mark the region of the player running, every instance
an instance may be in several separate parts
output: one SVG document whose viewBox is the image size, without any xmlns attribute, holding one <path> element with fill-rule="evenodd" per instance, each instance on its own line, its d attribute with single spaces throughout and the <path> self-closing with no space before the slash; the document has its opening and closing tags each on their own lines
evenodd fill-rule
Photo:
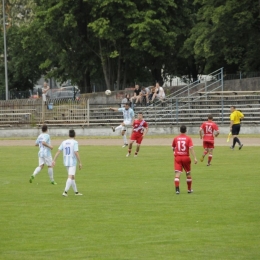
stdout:
<svg viewBox="0 0 260 260">
<path fill-rule="evenodd" d="M 143 119 L 143 115 L 142 112 L 139 112 L 138 114 L 138 118 L 133 122 L 133 126 L 131 135 L 130 140 L 128 147 L 128 152 L 126 156 L 127 157 L 129 157 L 131 154 L 132 146 L 135 141 L 136 141 L 137 145 L 134 157 L 137 157 L 139 150 L 140 152 L 140 147 L 143 139 L 146 134 L 147 134 L 148 130 L 148 126 L 147 122 Z"/>
<path fill-rule="evenodd" d="M 186 125 L 185 127 L 184 125 L 180 127 L 180 135 L 174 138 L 172 144 L 172 148 L 174 152 L 174 160 L 175 178 L 174 180 L 175 184 L 176 194 L 180 193 L 179 183 L 180 185 L 180 176 L 182 172 L 183 168 L 185 170 L 186 174 L 186 179 L 188 191 L 188 193 L 192 193 L 193 191 L 191 188 L 192 184 L 191 169 L 191 161 L 189 153 L 190 151 L 193 156 L 195 165 L 196 163 L 197 165 L 197 161 L 195 153 L 193 149 L 193 144 L 192 139 L 188 136 L 186 134 Z"/>
<path fill-rule="evenodd" d="M 210 166 L 212 161 L 214 145 L 214 137 L 217 137 L 219 134 L 219 129 L 217 124 L 212 121 L 213 119 L 213 117 L 210 113 L 208 116 L 208 121 L 204 122 L 200 127 L 199 134 L 200 132 L 200 136 L 201 140 L 203 137 L 203 145 L 204 151 L 202 156 L 200 160 L 202 163 L 207 153 L 208 155 L 208 159 L 207 166 Z"/>
<path fill-rule="evenodd" d="M 123 137 L 124 143 L 123 148 L 127 146 L 127 138 L 126 134 L 127 126 L 131 126 L 133 122 L 135 114 L 132 108 L 130 108 L 130 104 L 126 102 L 125 107 L 118 108 L 114 108 L 110 107 L 109 109 L 114 111 L 118 111 L 123 113 L 124 122 L 120 124 L 120 125 L 116 127 L 112 127 L 113 132 L 115 132 L 115 130 L 121 130 L 121 133 Z"/>
<path fill-rule="evenodd" d="M 51 184 L 55 185 L 57 184 L 54 179 L 53 174 L 52 160 L 51 149 L 52 151 L 53 147 L 51 144 L 50 136 L 48 133 L 48 129 L 47 125 L 43 125 L 42 128 L 42 132 L 38 137 L 34 145 L 39 147 L 38 157 L 39 165 L 34 171 L 29 180 L 30 183 L 32 183 L 37 174 L 43 169 L 44 165 L 47 165 L 48 169 L 48 173 L 50 180 Z"/>
</svg>

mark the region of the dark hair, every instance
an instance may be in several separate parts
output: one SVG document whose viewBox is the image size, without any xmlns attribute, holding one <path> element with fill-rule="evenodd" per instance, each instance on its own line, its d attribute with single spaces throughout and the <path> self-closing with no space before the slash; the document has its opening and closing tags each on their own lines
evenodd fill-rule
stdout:
<svg viewBox="0 0 260 260">
<path fill-rule="evenodd" d="M 46 132 L 48 129 L 47 125 L 44 124 L 42 127 L 42 132 Z"/>
<path fill-rule="evenodd" d="M 138 112 L 138 114 L 142 114 L 143 116 L 143 112 Z"/>
<path fill-rule="evenodd" d="M 130 106 L 130 103 L 128 102 L 124 104 Z"/>
<path fill-rule="evenodd" d="M 187 126 L 183 125 L 180 127 L 180 132 L 182 133 L 186 133 L 187 128 L 185 127 Z"/>
<path fill-rule="evenodd" d="M 69 131 L 69 137 L 74 138 L 75 136 L 76 135 L 74 130 L 72 129 L 70 130 Z"/>
<path fill-rule="evenodd" d="M 234 106 L 232 106 L 230 107 L 236 109 L 236 107 Z"/>
<path fill-rule="evenodd" d="M 212 114 L 209 114 L 208 117 L 209 120 L 212 120 L 213 118 Z"/>
</svg>

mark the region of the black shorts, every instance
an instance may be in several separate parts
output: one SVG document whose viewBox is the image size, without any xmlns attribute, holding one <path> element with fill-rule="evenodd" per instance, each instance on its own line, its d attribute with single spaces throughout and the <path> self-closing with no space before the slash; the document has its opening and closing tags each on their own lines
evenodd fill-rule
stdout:
<svg viewBox="0 0 260 260">
<path fill-rule="evenodd" d="M 232 135 L 239 135 L 240 129 L 240 124 L 236 124 L 232 125 Z"/>
</svg>

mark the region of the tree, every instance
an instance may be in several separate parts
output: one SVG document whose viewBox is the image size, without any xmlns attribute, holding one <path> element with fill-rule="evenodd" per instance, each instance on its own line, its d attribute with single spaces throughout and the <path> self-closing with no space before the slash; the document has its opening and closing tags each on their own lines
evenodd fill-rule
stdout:
<svg viewBox="0 0 260 260">
<path fill-rule="evenodd" d="M 259 13 L 259 5 L 256 1 L 244 0 L 238 1 L 226 0 L 228 1 L 221 0 L 217 1 L 209 0 L 198 0 L 194 3 L 200 5 L 197 15 L 197 21 L 191 32 L 190 37 L 186 40 L 185 45 L 186 49 L 194 53 L 196 60 L 201 60 L 205 59 L 206 63 L 205 70 L 207 72 L 214 70 L 221 67 L 225 67 L 225 70 L 230 73 L 234 73 L 238 70 L 243 70 L 247 71 L 254 70 L 259 70 L 260 66 L 260 61 L 254 57 L 259 56 L 259 52 L 260 36 L 259 32 L 260 28 Z"/>
</svg>

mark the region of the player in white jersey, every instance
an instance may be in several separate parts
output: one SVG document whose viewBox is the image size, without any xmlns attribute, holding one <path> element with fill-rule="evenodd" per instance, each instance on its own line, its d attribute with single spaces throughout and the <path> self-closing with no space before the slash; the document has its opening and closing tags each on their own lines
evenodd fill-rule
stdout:
<svg viewBox="0 0 260 260">
<path fill-rule="evenodd" d="M 45 163 L 47 165 L 48 169 L 48 173 L 50 178 L 51 184 L 55 185 L 57 184 L 54 180 L 53 176 L 52 159 L 51 151 L 53 148 L 53 146 L 51 146 L 50 135 L 46 132 L 48 132 L 48 128 L 47 125 L 43 125 L 42 128 L 42 132 L 38 137 L 34 145 L 39 147 L 38 158 L 39 156 L 39 166 L 37 167 L 36 168 L 30 178 L 29 182 L 32 183 L 32 182 L 37 174 L 43 169 Z"/>
<path fill-rule="evenodd" d="M 81 160 L 80 161 L 78 142 L 74 139 L 76 134 L 74 130 L 69 130 L 69 136 L 70 138 L 62 142 L 58 149 L 58 150 L 54 157 L 52 164 L 55 166 L 56 160 L 60 153 L 63 152 L 63 161 L 64 165 L 67 169 L 68 175 L 68 180 L 67 178 L 65 189 L 62 195 L 66 197 L 69 195 L 67 193 L 69 189 L 70 189 L 71 185 L 75 193 L 75 195 L 84 195 L 80 193 L 79 193 L 76 185 L 75 178 L 77 162 L 79 163 L 79 169 L 83 168 L 82 167 Z"/>
<path fill-rule="evenodd" d="M 126 134 L 127 126 L 132 126 L 132 124 L 134 120 L 134 116 L 135 116 L 134 112 L 132 108 L 130 108 L 130 104 L 126 102 L 125 107 L 118 108 L 114 108 L 110 107 L 110 110 L 122 112 L 124 120 L 123 121 L 120 125 L 116 127 L 112 127 L 113 132 L 115 132 L 115 130 L 121 130 L 121 133 L 123 137 L 124 143 L 125 144 L 121 147 L 125 147 L 128 146 L 127 142 L 127 138 Z"/>
</svg>

